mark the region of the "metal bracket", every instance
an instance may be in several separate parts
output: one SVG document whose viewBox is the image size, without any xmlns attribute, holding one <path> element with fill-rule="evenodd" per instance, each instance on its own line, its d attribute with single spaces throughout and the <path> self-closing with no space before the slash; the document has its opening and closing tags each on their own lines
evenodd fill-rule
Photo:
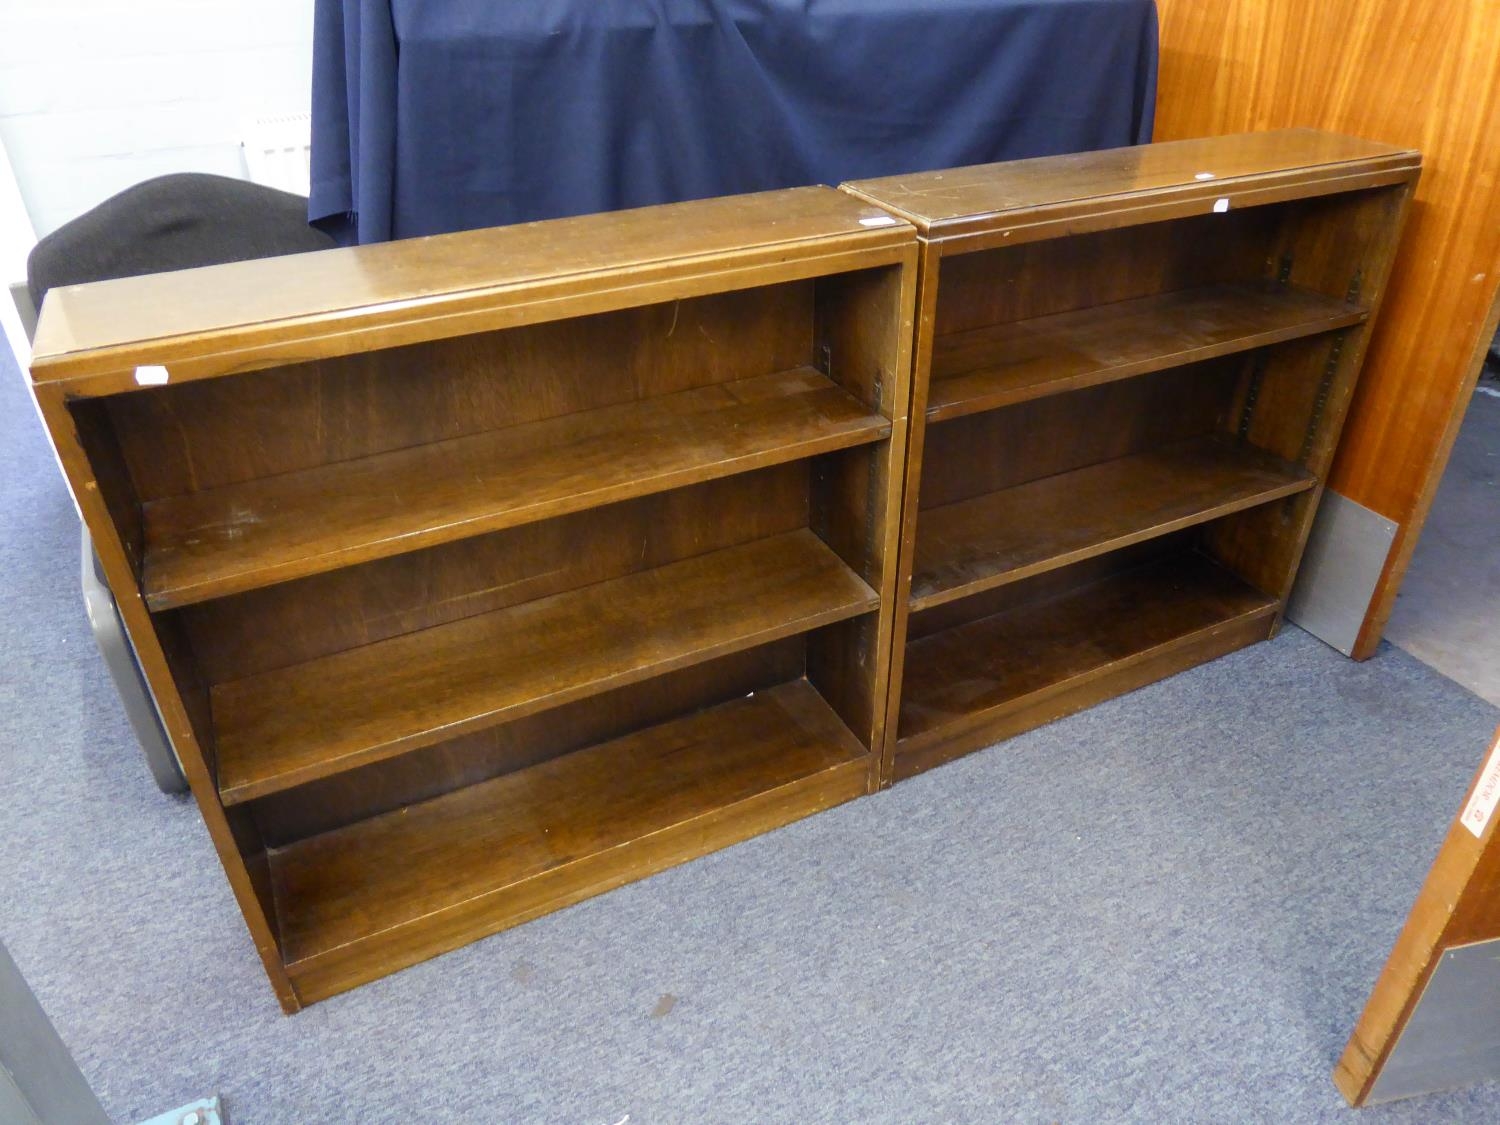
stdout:
<svg viewBox="0 0 1500 1125">
<path fill-rule="evenodd" d="M 1333 379 L 1339 364 L 1347 333 L 1341 332 L 1334 337 L 1318 388 L 1302 446 L 1298 458 L 1298 462 L 1305 465 L 1310 454 L 1329 396 Z"/>
<path fill-rule="evenodd" d="M 823 343 L 820 348 L 819 355 L 819 368 L 822 374 L 831 378 L 832 372 L 831 344 Z"/>
<path fill-rule="evenodd" d="M 1276 280 L 1277 284 L 1284 285 L 1288 283 L 1292 271 L 1293 263 L 1293 257 L 1289 254 L 1283 254 L 1280 260 Z"/>
<path fill-rule="evenodd" d="M 1238 435 L 1242 440 L 1248 438 L 1256 405 L 1264 377 L 1268 359 L 1263 351 L 1257 354 L 1253 362 L 1251 377 L 1238 426 Z"/>
<path fill-rule="evenodd" d="M 1363 270 L 1357 268 L 1350 281 L 1345 297 L 1346 303 L 1353 304 L 1358 301 L 1362 287 L 1363 277 Z"/>
</svg>

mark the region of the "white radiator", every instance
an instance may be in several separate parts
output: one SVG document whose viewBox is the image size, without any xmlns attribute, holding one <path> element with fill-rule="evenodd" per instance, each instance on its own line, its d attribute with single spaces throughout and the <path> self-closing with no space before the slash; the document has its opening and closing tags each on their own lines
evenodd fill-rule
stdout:
<svg viewBox="0 0 1500 1125">
<path fill-rule="evenodd" d="M 242 145 L 248 177 L 252 182 L 303 195 L 309 194 L 310 176 L 310 114 L 297 114 L 255 119 L 244 122 Z"/>
</svg>

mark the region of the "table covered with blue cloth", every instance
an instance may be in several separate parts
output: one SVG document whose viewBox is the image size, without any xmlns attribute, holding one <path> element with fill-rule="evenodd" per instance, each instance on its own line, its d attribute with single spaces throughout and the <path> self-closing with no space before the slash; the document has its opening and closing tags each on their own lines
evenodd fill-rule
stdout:
<svg viewBox="0 0 1500 1125">
<path fill-rule="evenodd" d="M 1148 142 L 1156 97 L 1157 27 L 1154 0 L 316 0 L 311 218 L 345 242 L 368 242 L 704 197 Z"/>
</svg>

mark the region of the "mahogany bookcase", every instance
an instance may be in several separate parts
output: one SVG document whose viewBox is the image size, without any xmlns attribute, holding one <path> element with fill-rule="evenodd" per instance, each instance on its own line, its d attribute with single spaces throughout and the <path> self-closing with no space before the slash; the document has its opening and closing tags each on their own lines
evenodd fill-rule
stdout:
<svg viewBox="0 0 1500 1125">
<path fill-rule="evenodd" d="M 487 934 L 866 792 L 877 785 L 885 718 L 916 273 L 913 229 L 833 188 L 809 188 L 332 251 L 53 290 L 42 309 L 31 376 L 36 396 L 187 778 L 280 1000 L 288 1011 Z"/>
<path fill-rule="evenodd" d="M 1152 145 L 844 184 L 844 189 L 917 226 L 923 247 L 885 776 L 896 780 L 1273 634 L 1289 595 L 1385 286 L 1421 160 L 1416 152 L 1310 130 L 1289 130 Z"/>
</svg>

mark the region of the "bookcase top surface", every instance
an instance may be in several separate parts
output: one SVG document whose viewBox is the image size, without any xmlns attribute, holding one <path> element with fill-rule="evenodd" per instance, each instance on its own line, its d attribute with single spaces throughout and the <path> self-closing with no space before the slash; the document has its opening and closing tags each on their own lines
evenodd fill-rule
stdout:
<svg viewBox="0 0 1500 1125">
<path fill-rule="evenodd" d="M 1310 184 L 1341 172 L 1376 172 L 1418 168 L 1421 156 L 1412 150 L 1311 129 L 1287 129 L 1161 143 L 850 182 L 843 188 L 903 216 L 932 239 L 999 229 L 1011 223 L 1047 218 L 1049 212 L 1073 212 L 1079 205 L 1125 197 L 1165 197 L 1188 192 L 1210 198 L 1233 187 Z"/>
<path fill-rule="evenodd" d="M 462 309 L 523 305 L 543 294 L 549 299 L 590 290 L 629 288 L 634 280 L 684 278 L 750 264 L 899 246 L 914 241 L 913 229 L 868 202 L 828 187 L 806 187 L 514 225 L 62 287 L 51 291 L 44 302 L 33 352 L 32 380 L 43 383 L 74 376 L 79 358 L 108 352 L 121 362 L 152 363 L 149 353 L 164 342 L 205 341 L 273 328 L 280 339 L 351 331 L 366 319 L 383 324 L 405 317 L 415 321 Z"/>
</svg>

